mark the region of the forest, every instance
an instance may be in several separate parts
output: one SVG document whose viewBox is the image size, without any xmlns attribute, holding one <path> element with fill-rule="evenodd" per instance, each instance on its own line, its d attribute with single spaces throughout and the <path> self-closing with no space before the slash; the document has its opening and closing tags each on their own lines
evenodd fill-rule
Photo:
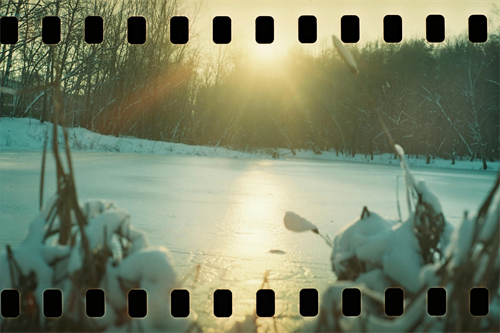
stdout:
<svg viewBox="0 0 500 333">
<path fill-rule="evenodd" d="M 466 34 L 448 37 L 444 43 L 432 44 L 422 39 L 403 39 L 403 43 L 393 44 L 376 41 L 347 45 L 358 65 L 359 74 L 353 77 L 330 43 L 317 52 L 306 52 L 298 42 L 279 61 L 255 64 L 245 50 L 231 45 L 214 45 L 208 51 L 196 42 L 196 34 L 190 34 L 190 41 L 183 46 L 170 43 L 169 18 L 186 12 L 184 3 L 173 1 L 122 0 L 8 0 L 0 2 L 0 15 L 19 17 L 19 42 L 12 45 L 0 45 L 0 86 L 24 92 L 14 95 L 0 93 L 0 113 L 2 117 L 33 117 L 43 122 L 51 121 L 54 76 L 60 75 L 66 124 L 72 127 L 83 127 L 99 133 L 197 145 L 218 146 L 244 151 L 263 149 L 289 148 L 291 154 L 300 149 L 309 149 L 318 154 L 328 150 L 351 156 L 390 153 L 391 149 L 367 96 L 373 100 L 395 141 L 404 147 L 406 154 L 431 159 L 438 157 L 452 160 L 482 160 L 484 168 L 499 157 L 499 64 L 500 30 L 489 26 L 488 42 L 481 44 L 470 43 Z M 61 42 L 54 46 L 43 44 L 41 37 L 41 18 L 49 15 L 60 16 L 62 24 Z M 103 17 L 105 30 L 103 44 L 93 45 L 83 42 L 84 19 L 90 15 Z M 147 42 L 143 45 L 130 45 L 127 41 L 127 18 L 139 15 L 147 18 Z M 190 18 L 190 30 L 197 21 Z"/>
</svg>

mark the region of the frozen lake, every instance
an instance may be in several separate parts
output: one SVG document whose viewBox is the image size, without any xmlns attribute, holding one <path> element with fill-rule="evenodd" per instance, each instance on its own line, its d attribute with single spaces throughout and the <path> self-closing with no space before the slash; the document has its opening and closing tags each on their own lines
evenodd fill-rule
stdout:
<svg viewBox="0 0 500 333">
<path fill-rule="evenodd" d="M 283 216 L 289 209 L 317 224 L 320 230 L 333 236 L 343 225 L 360 216 L 363 206 L 386 217 L 397 218 L 396 191 L 396 176 L 403 174 L 398 165 L 379 165 L 362 163 L 301 160 L 277 161 L 273 160 L 111 153 L 97 153 L 75 152 L 73 156 L 79 200 L 98 198 L 112 200 L 132 213 L 132 223 L 147 234 L 151 245 L 162 245 L 168 247 L 174 256 L 180 277 L 186 276 L 183 286 L 191 291 L 193 310 L 198 314 L 202 325 L 222 329 L 252 312 L 255 307 L 255 292 L 261 287 L 264 276 L 268 272 L 269 287 L 275 290 L 277 323 L 284 326 L 295 325 L 299 315 L 297 308 L 299 290 L 304 287 L 315 287 L 322 290 L 335 278 L 331 272 L 329 260 L 330 252 L 323 240 L 312 233 L 294 234 L 283 227 Z M 4 249 L 6 244 L 18 244 L 27 232 L 28 224 L 38 212 L 41 152 L 20 152 L 9 151 L 0 153 L 0 249 Z M 496 172 L 467 171 L 412 167 L 418 179 L 423 177 L 440 200 L 447 220 L 453 223 L 458 222 L 465 209 L 475 212 L 493 184 Z M 211 315 L 211 294 L 217 288 L 233 290 L 233 316 L 229 319 L 217 319 Z M 55 191 L 53 156 L 49 156 L 46 174 L 45 199 Z M 400 182 L 400 201 L 403 218 L 406 212 L 402 178 Z M 263 319 L 262 325 L 274 325 L 271 319 Z M 201 267 L 195 280 L 195 273 L 198 263 Z"/>
</svg>

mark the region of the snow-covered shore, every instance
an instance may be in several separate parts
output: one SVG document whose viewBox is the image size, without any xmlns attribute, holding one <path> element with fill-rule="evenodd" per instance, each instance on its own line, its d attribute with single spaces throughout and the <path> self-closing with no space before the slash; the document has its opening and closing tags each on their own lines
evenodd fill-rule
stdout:
<svg viewBox="0 0 500 333">
<path fill-rule="evenodd" d="M 164 155 L 188 155 L 230 157 L 243 158 L 251 158 L 262 157 L 257 154 L 251 154 L 235 151 L 220 147 L 217 148 L 213 147 L 195 146 L 183 144 L 148 140 L 131 137 L 118 137 L 103 135 L 93 132 L 83 128 L 69 128 L 68 132 L 71 149 L 77 151 L 110 152 L 133 153 L 166 154 Z M 49 128 L 49 137 L 52 137 L 52 123 L 46 123 L 42 124 L 39 120 L 26 118 L 0 118 L 0 150 L 43 150 L 44 138 L 48 126 Z M 64 144 L 62 130 L 59 130 L 59 142 L 62 147 Z"/>
<path fill-rule="evenodd" d="M 235 158 L 257 158 L 272 159 L 272 151 L 263 149 L 250 152 L 242 152 L 220 147 L 199 146 L 141 139 L 130 137 L 117 137 L 98 134 L 83 128 L 70 128 L 68 132 L 72 150 L 81 151 L 108 152 L 139 153 L 173 155 L 211 156 Z M 0 150 L 43 150 L 45 131 L 53 125 L 49 123 L 42 124 L 39 120 L 26 118 L 0 118 Z M 334 151 L 325 151 L 320 154 L 316 154 L 311 150 L 297 150 L 294 157 L 288 149 L 280 148 L 277 152 L 286 159 L 296 158 L 324 160 L 358 162 L 382 164 L 399 164 L 392 154 L 381 154 L 375 155 L 373 160 L 363 154 L 358 154 L 354 157 L 341 154 L 337 155 Z M 425 158 L 406 158 L 409 166 L 423 166 L 471 170 L 482 170 L 482 163 L 478 158 L 474 162 L 457 159 L 453 165 L 450 159 L 433 158 L 428 165 Z M 488 169 L 497 172 L 500 168 L 499 161 L 488 162 Z M 62 131 L 59 131 L 60 135 L 59 142 L 63 143 Z M 49 129 L 49 136 L 53 132 Z"/>
</svg>

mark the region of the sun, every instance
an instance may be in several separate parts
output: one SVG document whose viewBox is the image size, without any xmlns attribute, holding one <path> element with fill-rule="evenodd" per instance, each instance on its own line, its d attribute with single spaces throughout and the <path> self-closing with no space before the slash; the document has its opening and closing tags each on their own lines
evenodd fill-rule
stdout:
<svg viewBox="0 0 500 333">
<path fill-rule="evenodd" d="M 260 63 L 273 63 L 277 62 L 284 57 L 286 53 L 284 48 L 279 45 L 275 44 L 257 44 L 257 43 L 252 46 L 251 50 L 252 56 L 255 62 Z"/>
</svg>

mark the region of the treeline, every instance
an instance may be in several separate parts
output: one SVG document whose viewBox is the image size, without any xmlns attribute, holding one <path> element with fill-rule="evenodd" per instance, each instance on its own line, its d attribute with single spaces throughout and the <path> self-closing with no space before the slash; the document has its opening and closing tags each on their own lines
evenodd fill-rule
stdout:
<svg viewBox="0 0 500 333">
<path fill-rule="evenodd" d="M 177 1 L 122 0 L 11 0 L 1 2 L 0 11 L 1 15 L 16 15 L 19 19 L 19 42 L 14 45 L 1 45 L 0 61 L 2 74 L 1 86 L 19 89 L 35 86 L 43 86 L 53 82 L 59 68 L 64 98 L 67 124 L 71 126 L 80 126 L 106 134 L 124 134 L 160 140 L 183 140 L 175 134 L 179 122 L 192 111 L 192 100 L 194 95 L 196 72 L 196 53 L 187 53 L 185 45 L 172 45 L 169 39 L 168 19 L 182 9 Z M 51 119 L 52 105 L 52 87 L 44 91 L 16 96 L 0 95 L 1 116 L 32 117 L 47 121 Z M 53 47 L 42 43 L 41 36 L 41 19 L 49 15 L 60 16 L 62 29 L 61 42 Z M 104 43 L 97 45 L 89 45 L 84 42 L 84 19 L 91 14 L 103 17 L 105 29 Z M 145 16 L 147 20 L 147 42 L 143 45 L 129 45 L 126 37 L 128 17 L 137 15 Z"/>
<path fill-rule="evenodd" d="M 499 160 L 499 35 L 494 34 L 485 45 L 471 44 L 465 36 L 454 38 L 439 46 L 433 46 L 423 40 L 411 40 L 397 45 L 378 42 L 350 48 L 360 70 L 357 78 L 353 77 L 333 48 L 326 49 L 316 57 L 294 49 L 276 68 L 256 70 L 239 57 L 231 69 L 215 82 L 200 89 L 199 95 L 204 96 L 195 107 L 208 119 L 199 130 L 200 143 L 232 145 L 240 149 L 255 147 L 287 147 L 291 149 L 311 149 L 318 153 L 332 149 L 347 155 L 363 154 L 370 155 L 391 152 L 381 126 L 366 97 L 366 93 L 373 99 L 395 141 L 405 148 L 407 154 L 424 156 L 430 160 L 435 157 L 467 159 Z"/>
<path fill-rule="evenodd" d="M 370 155 L 391 152 L 380 125 L 365 95 L 371 95 L 394 139 L 411 155 L 457 159 L 482 159 L 485 167 L 488 161 L 499 160 L 499 53 L 500 41 L 498 30 L 490 29 L 489 41 L 484 44 L 471 44 L 465 35 L 448 38 L 445 43 L 433 45 L 422 39 L 407 40 L 400 44 L 375 42 L 349 47 L 361 72 L 354 78 L 332 47 L 326 47 L 317 54 L 306 53 L 300 46 L 293 48 L 281 60 L 258 62 L 245 52 L 229 45 L 200 49 L 192 33 L 188 45 L 172 45 L 169 40 L 168 19 L 183 10 L 176 1 L 119 0 L 13 1 L 1 2 L 0 12 L 20 17 L 20 42 L 13 46 L 2 45 L 0 56 L 2 86 L 16 89 L 47 84 L 53 81 L 57 68 L 61 68 L 66 117 L 70 126 L 80 126 L 102 133 L 202 145 L 223 146 L 244 151 L 265 148 L 312 149 L 318 154 L 325 150 L 334 150 L 339 154 L 355 155 L 360 154 Z M 15 96 L 0 95 L 1 116 L 32 117 L 48 122 L 52 111 L 50 86 L 45 91 Z M 47 14 L 61 16 L 63 29 L 62 42 L 54 48 L 41 43 L 40 19 Z M 139 47 L 126 43 L 126 23 L 128 16 L 141 15 L 148 19 L 147 43 Z M 88 45 L 83 42 L 83 20 L 88 15 L 101 15 L 105 23 L 104 44 Z"/>
</svg>

